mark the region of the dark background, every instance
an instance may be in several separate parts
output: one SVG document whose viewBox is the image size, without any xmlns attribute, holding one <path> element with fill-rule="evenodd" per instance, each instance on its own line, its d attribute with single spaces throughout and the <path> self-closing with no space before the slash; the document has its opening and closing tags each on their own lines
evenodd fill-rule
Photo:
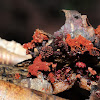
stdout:
<svg viewBox="0 0 100 100">
<path fill-rule="evenodd" d="M 64 24 L 65 20 L 64 13 L 60 10 L 64 9 L 73 10 L 78 10 L 80 13 L 88 15 L 89 21 L 93 26 L 95 29 L 100 23 L 100 0 L 0 0 L 0 37 L 1 37 L 8 40 L 14 40 L 18 42 L 23 44 L 24 43 L 30 41 L 32 38 L 33 33 L 37 27 L 38 28 L 41 29 L 49 33 L 53 34 L 53 32 L 57 30 Z"/>
</svg>

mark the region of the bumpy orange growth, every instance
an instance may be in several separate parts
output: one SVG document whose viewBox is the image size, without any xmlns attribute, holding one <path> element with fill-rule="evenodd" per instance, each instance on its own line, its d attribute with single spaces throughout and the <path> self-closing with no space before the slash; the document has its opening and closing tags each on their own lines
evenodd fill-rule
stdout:
<svg viewBox="0 0 100 100">
<path fill-rule="evenodd" d="M 76 66 L 80 68 L 85 68 L 86 66 L 86 64 L 82 62 L 78 62 L 77 61 Z"/>
<path fill-rule="evenodd" d="M 42 71 L 50 71 L 50 70 L 49 66 L 54 63 L 51 62 L 49 63 L 45 61 L 44 62 L 40 59 L 42 58 L 40 54 L 39 56 L 34 59 L 33 64 L 28 67 L 28 72 L 32 74 L 31 75 L 37 76 L 39 70 Z"/>
<path fill-rule="evenodd" d="M 96 35 L 100 40 L 100 25 L 95 29 L 94 30 Z M 99 41 L 94 41 L 97 42 Z"/>
<path fill-rule="evenodd" d="M 95 70 L 92 69 L 94 68 L 88 67 L 88 71 L 93 75 L 97 74 Z"/>
<path fill-rule="evenodd" d="M 89 51 L 90 54 L 93 55 L 92 52 L 92 51 L 98 49 L 92 46 L 94 45 L 90 42 L 92 41 L 87 40 L 87 39 L 80 35 L 79 36 L 74 38 L 75 39 L 71 39 L 71 38 L 70 34 L 67 34 L 66 43 L 71 47 L 71 51 L 73 51 L 77 53 L 78 51 L 82 53 L 82 54 L 87 51 Z"/>
<path fill-rule="evenodd" d="M 100 35 L 100 25 L 95 29 L 94 30 L 96 35 Z"/>
<path fill-rule="evenodd" d="M 36 46 L 35 45 L 35 44 L 31 42 L 29 42 L 24 44 L 23 43 L 23 47 L 26 49 L 31 49 Z"/>
<path fill-rule="evenodd" d="M 19 73 L 16 73 L 15 75 L 15 79 L 19 79 L 20 77 Z"/>
<path fill-rule="evenodd" d="M 47 35 L 44 34 L 44 32 L 38 29 L 36 29 L 36 32 L 35 30 L 33 37 L 32 35 L 33 39 L 34 40 L 30 40 L 32 41 L 24 44 L 23 43 L 23 48 L 27 49 L 26 50 L 26 54 L 29 54 L 30 50 L 29 52 L 29 49 L 33 49 L 35 47 L 35 43 L 42 43 L 44 39 L 45 40 L 49 40 L 48 39 Z"/>
<path fill-rule="evenodd" d="M 50 72 L 49 75 L 48 75 L 51 82 L 52 83 L 56 82 L 55 81 L 55 80 L 54 76 L 52 72 Z"/>
<path fill-rule="evenodd" d="M 35 34 L 31 37 L 33 37 L 33 41 L 32 42 L 38 43 L 42 43 L 43 40 L 48 40 L 48 37 L 45 35 L 44 35 L 42 31 L 38 29 L 36 29 Z"/>
</svg>

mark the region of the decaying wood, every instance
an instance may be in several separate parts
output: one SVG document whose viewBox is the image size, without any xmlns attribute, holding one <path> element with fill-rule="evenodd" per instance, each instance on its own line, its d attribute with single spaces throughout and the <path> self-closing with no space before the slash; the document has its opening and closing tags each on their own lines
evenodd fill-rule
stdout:
<svg viewBox="0 0 100 100">
<path fill-rule="evenodd" d="M 28 88 L 37 90 L 48 94 L 53 94 L 53 88 L 50 82 L 49 82 L 43 78 L 33 78 L 35 79 L 29 78 L 25 78 L 27 79 L 23 79 L 19 82 L 21 83 L 18 83 L 19 86 L 26 87 Z"/>
<path fill-rule="evenodd" d="M 67 100 L 53 95 L 49 95 L 35 90 L 29 90 L 31 89 L 21 87 L 8 82 L 2 81 L 0 79 L 0 100 Z"/>
<path fill-rule="evenodd" d="M 51 83 L 50 83 L 46 80 L 44 80 L 43 75 L 42 73 L 37 76 L 39 77 L 35 78 L 27 78 L 28 71 L 26 67 L 20 67 L 12 66 L 4 65 L 0 65 L 0 80 L 8 81 L 15 84 L 23 87 L 27 87 L 28 88 L 37 90 L 45 93 L 52 94 L 53 93 L 53 89 Z M 15 74 L 16 76 L 16 73 L 20 75 L 20 76 L 17 80 L 15 76 Z"/>
<path fill-rule="evenodd" d="M 9 65 L 0 65 L 0 80 L 9 81 L 15 84 L 18 84 L 22 79 L 26 79 L 27 78 L 27 74 L 28 72 L 26 66 L 25 68 L 23 67 L 17 67 Z M 15 75 L 16 73 L 20 75 L 20 78 L 18 79 L 15 78 Z"/>
<path fill-rule="evenodd" d="M 10 65 L 16 64 L 27 59 L 30 59 L 31 57 L 31 55 L 23 55 L 25 56 L 19 55 L 9 51 L 2 47 L 0 47 L 0 63 L 3 64 L 12 64 Z M 20 52 L 20 51 L 19 50 L 19 52 Z"/>
<path fill-rule="evenodd" d="M 100 100 L 100 81 L 99 79 L 98 84 L 97 86 L 93 86 L 91 92 L 91 94 L 89 100 Z"/>
<path fill-rule="evenodd" d="M 65 82 L 58 82 L 51 85 L 51 83 L 44 79 L 43 75 L 42 73 L 37 76 L 37 78 L 32 78 L 34 79 L 30 78 L 27 78 L 28 71 L 26 67 L 20 67 L 12 66 L 4 65 L 0 65 L 0 80 L 8 81 L 15 84 L 23 87 L 27 87 L 28 88 L 37 90 L 45 93 L 51 94 L 55 94 L 65 91 L 63 90 L 67 90 L 69 89 L 73 86 L 75 81 L 76 81 L 76 77 L 75 76 L 77 75 L 73 74 L 72 75 L 71 79 L 73 80 L 71 84 L 70 85 Z M 18 79 L 15 78 L 15 75 L 17 72 L 20 76 L 20 78 Z"/>
<path fill-rule="evenodd" d="M 72 89 L 72 87 L 74 84 L 76 80 L 76 75 L 77 74 L 73 73 L 70 79 L 72 80 L 71 84 L 67 84 L 69 83 L 63 81 L 61 82 L 53 83 L 53 85 L 54 89 L 53 94 L 56 94 L 62 92 L 66 90 L 69 90 L 71 87 Z"/>
<path fill-rule="evenodd" d="M 80 81 L 79 85 L 81 89 L 82 88 L 85 89 L 89 91 L 91 90 L 92 85 L 97 85 L 97 82 L 93 81 L 89 81 L 91 82 L 91 85 L 87 85 L 87 79 L 85 78 L 81 78 Z"/>
</svg>

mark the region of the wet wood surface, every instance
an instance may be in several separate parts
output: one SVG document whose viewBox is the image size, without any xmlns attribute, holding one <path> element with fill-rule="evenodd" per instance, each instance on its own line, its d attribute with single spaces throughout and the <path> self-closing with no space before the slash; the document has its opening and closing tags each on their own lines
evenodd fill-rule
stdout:
<svg viewBox="0 0 100 100">
<path fill-rule="evenodd" d="M 33 90 L 30 89 L 21 87 L 11 83 L 0 80 L 0 100 L 66 100 L 66 99 L 58 97 L 58 96 L 46 94 L 32 89 Z"/>
</svg>

